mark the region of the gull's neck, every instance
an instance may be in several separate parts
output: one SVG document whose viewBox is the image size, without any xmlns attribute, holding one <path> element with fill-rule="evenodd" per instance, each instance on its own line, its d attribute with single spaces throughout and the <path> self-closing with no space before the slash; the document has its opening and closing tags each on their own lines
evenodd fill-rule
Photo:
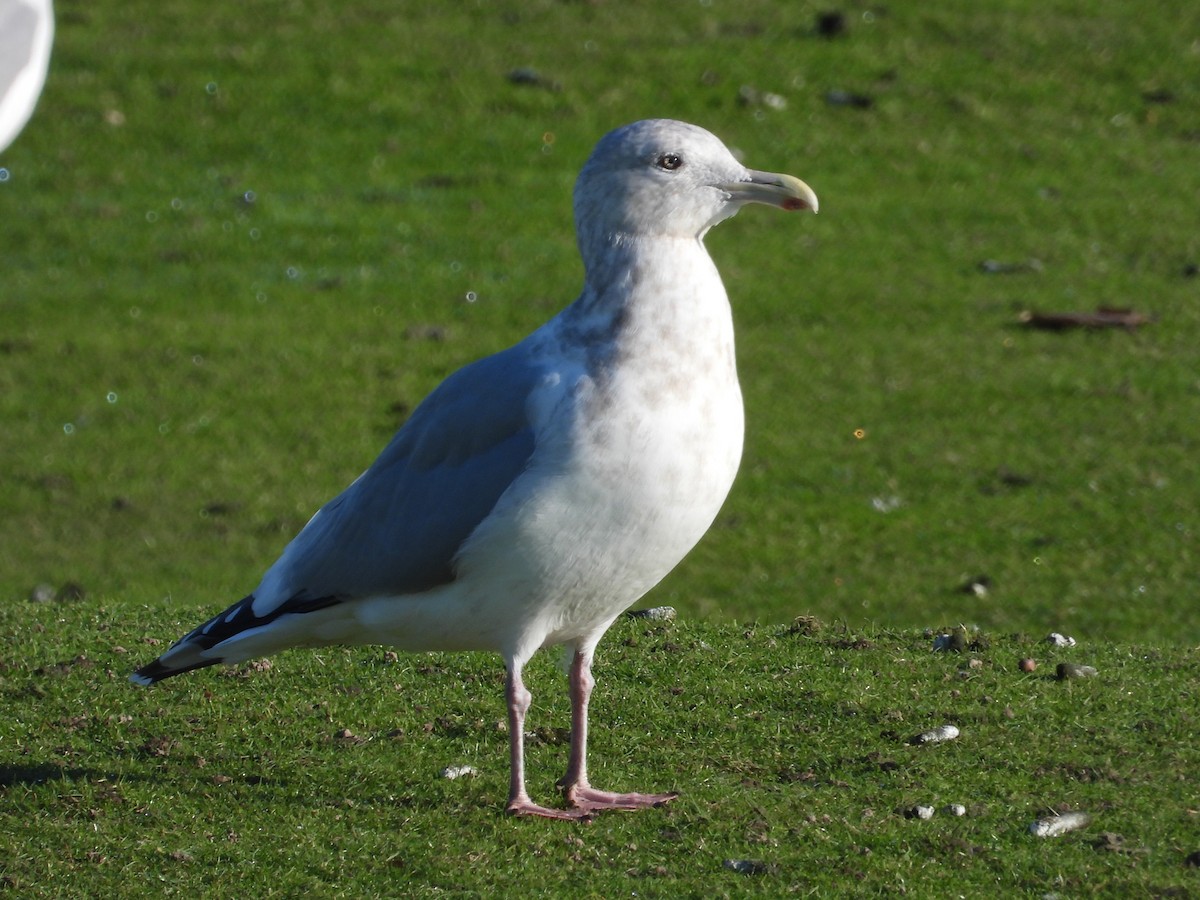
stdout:
<svg viewBox="0 0 1200 900">
<path fill-rule="evenodd" d="M 556 318 L 551 327 L 569 346 L 587 347 L 588 368 L 596 378 L 620 361 L 639 360 L 655 368 L 679 369 L 681 362 L 673 355 L 682 347 L 692 348 L 686 358 L 714 376 L 736 382 L 733 354 L 733 324 L 729 302 L 716 268 L 699 238 L 626 236 L 618 235 L 597 252 L 584 252 L 586 278 L 582 295 Z"/>
<path fill-rule="evenodd" d="M 710 296 L 719 295 L 721 302 L 727 302 L 719 275 L 701 240 L 694 236 L 649 236 L 615 232 L 580 247 L 585 267 L 585 283 L 583 292 L 575 305 L 579 312 L 588 315 L 625 316 L 632 304 L 671 302 L 673 298 L 686 298 L 701 294 Z"/>
</svg>

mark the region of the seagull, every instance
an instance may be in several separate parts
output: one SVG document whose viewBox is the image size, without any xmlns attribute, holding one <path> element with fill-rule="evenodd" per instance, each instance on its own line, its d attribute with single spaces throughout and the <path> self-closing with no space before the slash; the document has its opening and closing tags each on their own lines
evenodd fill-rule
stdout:
<svg viewBox="0 0 1200 900">
<path fill-rule="evenodd" d="M 615 793 L 594 788 L 587 777 L 586 748 L 594 650 L 612 622 L 674 568 L 711 526 L 734 480 L 743 445 L 743 407 L 736 371 L 731 310 L 720 276 L 702 241 L 709 229 L 750 202 L 816 212 L 819 203 L 812 189 L 793 176 L 746 169 L 716 136 L 695 125 L 657 118 L 628 124 L 603 136 L 582 169 L 574 190 L 574 215 L 586 280 L 579 298 L 519 343 L 456 371 L 421 403 L 368 470 L 313 516 L 247 597 L 201 625 L 130 677 L 141 686 L 216 663 L 236 663 L 294 647 L 376 643 L 407 651 L 485 650 L 500 652 L 505 664 L 510 774 L 508 813 L 580 821 L 604 810 L 658 807 L 677 797 L 676 793 Z M 567 771 L 560 784 L 568 809 L 539 806 L 526 792 L 524 766 L 525 719 L 532 699 L 522 680 L 522 668 L 537 650 L 562 646 L 572 711 Z"/>
<path fill-rule="evenodd" d="M 6 149 L 18 135 L 32 114 L 42 90 L 48 69 L 54 26 L 51 0 L 0 0 L 0 151 Z"/>
</svg>

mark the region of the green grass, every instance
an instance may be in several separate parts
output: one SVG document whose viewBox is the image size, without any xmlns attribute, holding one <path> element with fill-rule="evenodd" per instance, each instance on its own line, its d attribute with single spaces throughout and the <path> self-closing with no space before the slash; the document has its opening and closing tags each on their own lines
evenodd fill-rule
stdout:
<svg viewBox="0 0 1200 900">
<path fill-rule="evenodd" d="M 827 628 L 809 635 L 781 625 L 617 623 L 602 655 L 594 710 L 593 779 L 616 788 L 678 789 L 682 796 L 663 810 L 602 815 L 586 826 L 507 818 L 501 813 L 508 781 L 502 667 L 493 655 L 455 654 L 388 658 L 382 649 L 284 654 L 266 671 L 207 672 L 146 691 L 132 691 L 123 678 L 132 661 L 156 652 L 149 643 L 188 624 L 172 607 L 109 607 L 88 601 L 2 615 L 0 740 L 6 751 L 0 810 L 3 883 L 19 896 L 322 896 L 545 895 L 678 897 L 901 892 L 916 896 L 1188 896 L 1196 887 L 1196 782 L 1200 750 L 1187 736 L 1200 727 L 1193 697 L 1200 671 L 1196 650 L 1111 644 L 1055 650 L 1029 636 L 992 635 L 984 651 L 934 654 L 921 632 Z M 543 656 L 528 674 L 535 697 L 529 765 L 534 796 L 550 802 L 566 759 L 566 682 Z M 1050 840 L 1030 836 L 1027 826 L 1049 809 L 1086 811 L 1094 817 L 1089 828 Z M 962 735 L 950 744 L 911 746 L 909 737 L 943 723 L 957 723 Z M 1052 674 L 1060 659 L 1093 664 L 1100 674 L 1091 680 L 1057 681 Z M 479 770 L 476 777 L 444 780 L 443 767 L 466 764 Z M 940 808 L 928 822 L 905 817 L 916 803 Z M 723 867 L 726 860 L 752 861 L 760 872 L 748 876 Z M 1028 655 L 1041 661 L 1033 675 L 1018 672 L 1017 658 Z M 941 810 L 952 802 L 969 807 L 962 819 Z"/>
<path fill-rule="evenodd" d="M 849 34 L 833 41 L 812 34 L 819 3 L 359 3 L 266 2 L 246 4 L 61 2 L 51 74 L 36 117 L 0 161 L 0 504 L 0 596 L 5 603 L 3 786 L 7 884 L 48 896 L 164 890 L 257 893 L 490 892 L 525 875 L 540 890 L 677 895 L 837 889 L 971 894 L 1196 891 L 1182 858 L 1195 847 L 1194 648 L 1199 643 L 1200 341 L 1196 164 L 1200 140 L 1200 10 L 1178 3 L 995 2 L 849 6 Z M 154 648 L 246 592 L 308 516 L 367 466 L 411 407 L 451 370 L 519 339 L 576 296 L 581 274 L 570 221 L 570 185 L 595 140 L 611 127 L 652 114 L 692 120 L 720 134 L 753 166 L 802 176 L 822 197 L 817 218 L 752 208 L 708 237 L 734 303 L 749 429 L 741 475 L 712 533 L 647 600 L 681 610 L 678 633 L 645 637 L 628 625 L 601 644 L 596 736 L 597 778 L 628 787 L 678 786 L 685 795 L 672 809 L 571 828 L 504 820 L 500 680 L 495 661 L 468 656 L 383 662 L 382 651 L 289 656 L 253 679 L 207 675 L 139 694 L 122 677 Z M 960 683 L 955 658 L 929 655 L 921 629 L 964 621 L 994 635 L 1072 633 L 1102 677 L 1077 685 L 1013 672 L 1026 643 L 994 639 L 983 668 Z M 1140 331 L 1046 334 L 1017 326 L 1019 310 L 1087 310 L 1129 305 L 1156 318 Z M 1041 807 L 1065 803 L 1098 814 L 1088 833 L 1040 843 L 1022 831 Z M 795 615 L 814 614 L 874 641 L 867 651 L 781 633 Z M 565 725 L 561 686 L 546 660 L 534 676 L 540 726 Z M 984 806 L 963 820 L 904 821 L 896 810 L 926 799 Z M 944 719 L 964 726 L 956 745 L 912 750 L 894 738 Z M 532 763 L 545 799 L 566 753 L 551 730 Z M 83 605 L 31 605 L 33 586 L 74 582 L 89 594 Z M 1098 853 L 1089 842 L 1102 829 L 1119 832 L 1150 853 Z M 742 85 L 786 96 L 785 111 L 739 105 Z M 465 758 L 484 772 L 471 782 L 440 782 L 437 770 Z M 754 879 L 721 869 L 723 858 L 759 858 L 773 868 Z M 826 103 L 833 89 L 870 94 L 868 110 Z M 535 67 L 554 88 L 510 83 L 515 68 Z M 993 583 L 983 599 L 957 589 L 980 573 Z M 982 260 L 1024 265 L 1016 274 L 986 275 Z M 343 726 L 370 739 L 350 746 L 331 737 Z"/>
</svg>

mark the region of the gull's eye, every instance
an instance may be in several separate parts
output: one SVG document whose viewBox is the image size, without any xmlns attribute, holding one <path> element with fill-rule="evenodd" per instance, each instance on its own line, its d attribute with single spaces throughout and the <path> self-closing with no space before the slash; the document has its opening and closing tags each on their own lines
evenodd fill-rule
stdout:
<svg viewBox="0 0 1200 900">
<path fill-rule="evenodd" d="M 679 169 L 684 164 L 682 159 L 678 154 L 669 153 L 661 155 L 657 160 L 656 165 L 660 168 L 669 171 Z"/>
</svg>

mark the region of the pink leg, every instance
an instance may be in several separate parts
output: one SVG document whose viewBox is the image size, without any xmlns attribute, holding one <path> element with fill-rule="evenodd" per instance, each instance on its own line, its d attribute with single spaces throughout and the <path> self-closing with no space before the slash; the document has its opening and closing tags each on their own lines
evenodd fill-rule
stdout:
<svg viewBox="0 0 1200 900">
<path fill-rule="evenodd" d="M 588 782 L 586 767 L 586 752 L 589 702 L 594 683 L 591 673 L 592 651 L 577 651 L 572 661 L 569 676 L 569 684 L 572 712 L 569 761 L 566 775 L 560 784 L 568 801 L 577 810 L 585 814 L 611 809 L 630 810 L 661 806 L 677 797 L 677 793 L 648 794 L 634 793 L 616 793 L 594 789 Z"/>
<path fill-rule="evenodd" d="M 531 695 L 522 683 L 519 662 L 512 660 L 509 664 L 506 691 L 510 745 L 510 787 L 506 812 L 519 816 L 537 816 L 556 819 L 583 820 L 590 818 L 588 810 L 560 810 L 548 808 L 532 802 L 526 790 L 524 780 L 524 727 L 525 717 L 531 702 Z"/>
</svg>

